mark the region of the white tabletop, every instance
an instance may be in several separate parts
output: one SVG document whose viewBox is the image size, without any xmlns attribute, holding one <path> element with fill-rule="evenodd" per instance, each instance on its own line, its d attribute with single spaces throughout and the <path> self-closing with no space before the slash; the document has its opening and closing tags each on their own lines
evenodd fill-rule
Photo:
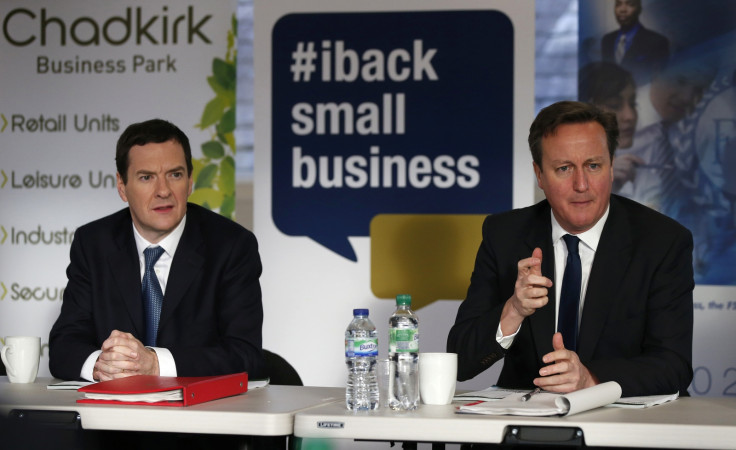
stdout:
<svg viewBox="0 0 736 450">
<path fill-rule="evenodd" d="M 582 429 L 586 446 L 681 448 L 736 449 L 736 398 L 701 398 L 681 398 L 674 402 L 644 409 L 602 408 L 567 417 L 532 417 L 455 414 L 455 405 L 439 406 L 420 405 L 415 412 L 397 412 L 387 409 L 365 412 L 350 412 L 340 403 L 333 403 L 297 413 L 295 417 L 294 436 L 305 438 L 338 438 L 403 441 L 501 443 L 508 426 L 569 427 Z"/>
<path fill-rule="evenodd" d="M 38 378 L 34 384 L 13 384 L 8 382 L 7 377 L 0 377 L 0 413 L 7 414 L 14 409 L 66 411 L 78 411 L 83 429 L 202 433 L 269 436 L 281 436 L 293 434 L 293 414 L 306 409 L 335 402 L 344 402 L 344 388 L 281 386 L 270 386 L 251 390 L 244 394 L 186 407 L 156 406 L 79 404 L 75 401 L 84 394 L 71 391 L 47 390 L 47 384 L 57 381 L 51 378 Z"/>
</svg>

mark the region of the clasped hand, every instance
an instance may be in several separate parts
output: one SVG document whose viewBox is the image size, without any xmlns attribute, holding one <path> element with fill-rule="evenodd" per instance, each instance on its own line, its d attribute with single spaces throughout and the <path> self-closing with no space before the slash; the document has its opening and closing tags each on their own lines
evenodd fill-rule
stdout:
<svg viewBox="0 0 736 450">
<path fill-rule="evenodd" d="M 103 381 L 137 375 L 159 375 L 158 359 L 154 351 L 146 347 L 130 333 L 113 330 L 109 337 L 104 341 L 101 348 L 102 352 L 96 361 L 93 375 L 95 380 Z"/>
</svg>

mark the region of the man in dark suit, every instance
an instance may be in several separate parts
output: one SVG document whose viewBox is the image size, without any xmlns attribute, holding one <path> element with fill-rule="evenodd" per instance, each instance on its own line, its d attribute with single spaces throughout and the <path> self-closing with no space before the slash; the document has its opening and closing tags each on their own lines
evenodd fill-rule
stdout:
<svg viewBox="0 0 736 450">
<path fill-rule="evenodd" d="M 55 378 L 70 379 L 106 380 L 140 374 L 171 376 L 204 376 L 248 371 L 252 378 L 261 376 L 265 368 L 261 348 L 263 314 L 259 281 L 262 268 L 254 234 L 230 220 L 186 201 L 192 190 L 192 166 L 189 142 L 185 134 L 171 123 L 157 119 L 130 125 L 118 140 L 116 155 L 118 193 L 130 207 L 78 228 L 72 244 L 61 313 L 50 332 L 50 371 Z M 161 255 L 146 268 L 146 258 L 151 248 Z M 155 306 L 146 291 L 158 292 L 159 305 Z"/>
<path fill-rule="evenodd" d="M 458 380 L 470 379 L 504 357 L 499 386 L 522 388 L 540 387 L 549 391 L 570 392 L 610 380 L 620 383 L 624 396 L 675 393 L 685 395 L 692 378 L 693 277 L 691 232 L 671 219 L 630 200 L 610 194 L 613 179 L 612 160 L 618 136 L 615 116 L 586 103 L 560 102 L 543 109 L 532 124 L 529 139 L 538 184 L 548 198 L 536 205 L 488 217 L 483 226 L 483 237 L 465 301 L 461 305 L 448 338 L 448 351 L 458 353 Z M 567 284 L 568 265 L 574 273 L 574 255 L 578 255 L 578 279 Z M 566 285 L 578 291 L 572 295 L 566 294 Z M 564 305 L 572 299 L 572 310 Z"/>
<path fill-rule="evenodd" d="M 647 84 L 655 73 L 665 65 L 669 57 L 669 40 L 660 34 L 646 28 L 638 21 L 642 10 L 641 0 L 615 0 L 614 14 L 621 29 L 606 34 L 601 41 L 601 51 L 603 61 L 617 63 L 632 73 L 638 85 Z"/>
</svg>

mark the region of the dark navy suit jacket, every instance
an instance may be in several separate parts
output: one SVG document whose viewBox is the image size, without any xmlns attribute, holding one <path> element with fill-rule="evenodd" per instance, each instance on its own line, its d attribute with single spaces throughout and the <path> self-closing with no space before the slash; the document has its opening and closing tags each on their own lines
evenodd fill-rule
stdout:
<svg viewBox="0 0 736 450">
<path fill-rule="evenodd" d="M 264 375 L 264 363 L 261 350 L 263 313 L 259 280 L 262 268 L 255 235 L 229 219 L 190 203 L 187 207 L 186 224 L 172 262 L 160 318 L 157 346 L 169 349 L 174 357 L 178 376 L 200 376 L 226 374 L 247 371 L 252 378 Z M 91 353 L 101 348 L 102 343 L 114 329 L 130 333 L 141 340 L 145 331 L 141 286 L 140 268 L 129 209 L 125 209 L 81 227 L 75 233 L 67 271 L 68 281 L 60 314 L 50 333 L 50 371 L 55 378 L 78 379 L 83 363 Z"/>
<path fill-rule="evenodd" d="M 691 233 L 675 221 L 633 201 L 612 195 L 609 214 L 601 236 L 589 278 L 579 329 L 578 354 L 582 362 L 601 382 L 616 381 L 621 385 L 624 396 L 663 394 L 678 392 L 684 396 L 692 379 L 693 279 Z M 555 331 L 555 288 L 549 288 L 547 304 L 525 319 L 511 347 L 505 351 L 497 342 L 495 336 L 504 304 L 514 293 L 518 261 L 530 257 L 535 246 L 543 250 L 542 274 L 554 281 L 554 253 L 552 244 L 550 206 L 546 200 L 533 206 L 487 217 L 483 226 L 483 240 L 478 253 L 467 296 L 460 306 L 448 339 L 448 351 L 458 353 L 458 380 L 473 378 L 503 357 L 504 361 L 498 386 L 517 388 L 533 388 L 533 380 L 544 365 L 542 357 L 553 350 L 552 337 Z"/>
<path fill-rule="evenodd" d="M 638 85 L 646 84 L 651 81 L 652 74 L 664 68 L 669 58 L 669 42 L 667 38 L 660 34 L 645 28 L 640 24 L 640 28 L 636 33 L 629 48 L 624 55 L 620 65 L 632 73 Z M 607 34 L 601 39 L 602 60 L 615 63 L 615 49 L 617 45 L 616 38 L 619 32 L 614 31 Z"/>
</svg>

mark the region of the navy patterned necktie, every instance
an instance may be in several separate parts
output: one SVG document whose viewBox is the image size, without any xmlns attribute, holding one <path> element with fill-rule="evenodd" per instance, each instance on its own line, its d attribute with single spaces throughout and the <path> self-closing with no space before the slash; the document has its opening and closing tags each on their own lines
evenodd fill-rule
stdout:
<svg viewBox="0 0 736 450">
<path fill-rule="evenodd" d="M 145 267 L 144 276 L 142 282 L 142 296 L 144 307 L 146 325 L 144 345 L 148 346 L 155 346 L 157 338 L 158 328 L 163 298 L 163 294 L 154 269 L 155 264 L 165 250 L 161 246 L 145 248 L 144 253 L 145 259 Z"/>
<path fill-rule="evenodd" d="M 624 57 L 626 50 L 626 35 L 622 34 L 616 47 L 615 52 L 615 60 L 617 64 L 620 64 L 622 60 Z"/>
<path fill-rule="evenodd" d="M 568 250 L 567 260 L 564 272 L 561 291 L 557 331 L 562 333 L 565 348 L 573 351 L 577 351 L 578 315 L 581 287 L 582 273 L 580 255 L 579 257 L 578 249 L 580 238 L 567 234 L 563 236 Z"/>
</svg>

